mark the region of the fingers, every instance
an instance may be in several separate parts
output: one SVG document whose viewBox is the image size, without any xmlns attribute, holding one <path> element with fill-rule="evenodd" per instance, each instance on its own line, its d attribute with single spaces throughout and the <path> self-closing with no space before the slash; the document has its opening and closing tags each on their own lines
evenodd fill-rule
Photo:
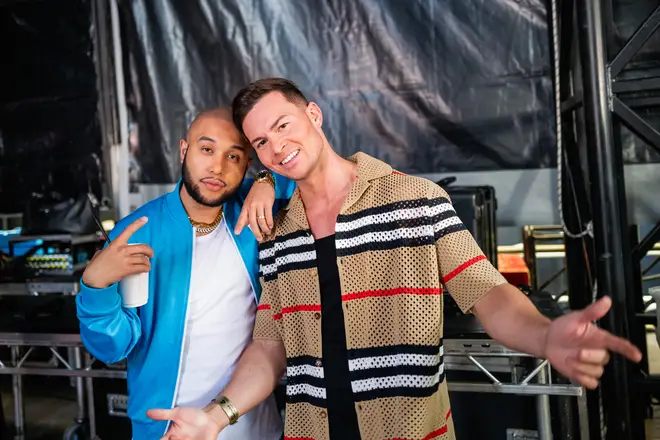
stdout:
<svg viewBox="0 0 660 440">
<path fill-rule="evenodd" d="M 149 258 L 153 258 L 154 254 L 153 249 L 149 246 L 145 244 L 133 244 L 127 245 L 124 249 L 125 255 L 141 255 L 145 256 Z"/>
<path fill-rule="evenodd" d="M 581 320 L 584 322 L 591 322 L 599 320 L 607 314 L 611 307 L 612 303 L 609 297 L 606 296 L 601 298 L 597 301 L 591 304 L 580 312 L 576 312 L 581 315 Z"/>
<path fill-rule="evenodd" d="M 572 378 L 572 379 L 576 381 L 588 389 L 596 389 L 598 386 L 599 380 L 591 376 L 580 374 L 579 374 Z"/>
<path fill-rule="evenodd" d="M 590 364 L 606 365 L 610 361 L 610 356 L 608 351 L 604 349 L 581 349 L 578 354 L 578 361 Z"/>
<path fill-rule="evenodd" d="M 264 212 L 266 219 L 266 223 L 268 227 L 268 232 L 271 233 L 269 232 L 273 229 L 274 223 L 272 213 L 272 209 L 266 208 L 265 207 Z"/>
<path fill-rule="evenodd" d="M 603 332 L 605 341 L 605 345 L 610 351 L 615 352 L 624 356 L 630 360 L 634 362 L 640 362 L 642 358 L 642 353 L 638 348 L 628 341 L 622 338 L 613 335 L 609 333 L 599 329 L 599 331 Z"/>
<path fill-rule="evenodd" d="M 597 380 L 603 375 L 604 369 L 604 364 L 582 362 L 574 358 L 567 359 L 567 364 L 572 371 L 574 375 L 579 375 L 592 377 Z"/>
<path fill-rule="evenodd" d="M 260 215 L 257 211 L 258 208 L 254 205 L 251 205 L 249 212 L 249 224 L 250 228 L 258 242 L 259 241 L 260 243 L 263 239 L 259 225 L 258 216 Z"/>
<path fill-rule="evenodd" d="M 244 227 L 248 225 L 249 221 L 248 210 L 249 212 L 249 209 L 247 205 L 248 204 L 244 205 L 239 216 L 237 223 L 235 227 L 234 232 L 236 235 L 240 235 Z"/>
<path fill-rule="evenodd" d="M 136 255 L 128 257 L 127 262 L 131 270 L 129 274 L 148 272 L 151 270 L 151 265 L 150 261 L 146 257 L 139 255 Z"/>
<path fill-rule="evenodd" d="M 142 217 L 129 225 L 115 238 L 114 242 L 117 243 L 126 244 L 131 236 L 139 229 L 146 224 L 148 220 L 147 217 Z"/>
<path fill-rule="evenodd" d="M 269 234 L 270 232 L 270 228 L 268 224 L 268 220 L 266 215 L 266 211 L 263 207 L 257 210 L 259 214 L 257 217 L 260 230 L 260 231 L 262 235 Z"/>
<path fill-rule="evenodd" d="M 171 410 L 157 409 L 152 409 L 147 411 L 146 415 L 153 420 L 166 421 L 171 420 L 175 417 L 176 413 L 176 408 Z"/>
</svg>

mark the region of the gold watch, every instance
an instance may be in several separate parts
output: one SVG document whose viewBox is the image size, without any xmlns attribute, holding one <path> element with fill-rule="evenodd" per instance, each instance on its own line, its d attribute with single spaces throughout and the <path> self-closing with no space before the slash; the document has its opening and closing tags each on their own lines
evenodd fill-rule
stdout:
<svg viewBox="0 0 660 440">
<path fill-rule="evenodd" d="M 238 420 L 240 416 L 239 412 L 230 400 L 225 396 L 221 396 L 219 400 L 214 398 L 213 400 L 226 414 L 229 419 L 229 424 L 234 425 Z"/>
<path fill-rule="evenodd" d="M 270 184 L 273 188 L 274 190 L 275 186 L 275 180 L 271 172 L 267 170 L 261 170 L 263 171 L 259 171 L 256 175 L 255 181 L 258 183 L 266 183 Z"/>
</svg>

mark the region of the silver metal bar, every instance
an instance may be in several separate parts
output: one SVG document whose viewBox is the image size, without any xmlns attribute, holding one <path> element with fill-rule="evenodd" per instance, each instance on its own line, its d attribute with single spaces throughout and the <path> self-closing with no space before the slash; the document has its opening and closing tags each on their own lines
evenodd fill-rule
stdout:
<svg viewBox="0 0 660 440">
<path fill-rule="evenodd" d="M 93 379 L 90 377 L 85 377 L 85 387 L 87 395 L 87 412 L 89 423 L 89 427 L 90 431 L 89 434 L 91 439 L 96 439 L 96 418 L 94 406 L 94 398 Z M 84 363 L 86 366 L 84 371 L 89 371 L 93 362 L 93 358 L 85 351 L 83 354 Z"/>
<path fill-rule="evenodd" d="M 74 295 L 79 292 L 79 287 L 78 283 L 70 282 L 33 282 L 31 283 L 0 283 L 0 296 L 37 296 L 40 294 L 51 294 Z"/>
<path fill-rule="evenodd" d="M 27 359 L 32 352 L 34 348 L 35 347 L 30 347 L 28 351 L 26 353 L 19 361 L 16 365 L 16 367 L 21 367 Z"/>
<path fill-rule="evenodd" d="M 444 355 L 460 355 L 464 356 L 468 355 L 477 356 L 490 356 L 505 357 L 509 356 L 520 357 L 533 357 L 532 355 L 515 351 L 507 348 L 492 339 L 445 339 L 443 345 Z"/>
<path fill-rule="evenodd" d="M 25 436 L 24 427 L 24 411 L 22 377 L 19 375 L 13 375 L 12 380 L 13 400 L 14 412 L 15 440 L 24 440 Z M 11 351 L 12 365 L 17 365 L 20 355 L 20 351 L 19 347 L 11 347 Z"/>
<path fill-rule="evenodd" d="M 80 424 L 84 422 L 86 415 L 85 389 L 84 378 L 80 376 L 76 376 L 75 379 L 76 396 L 77 408 L 77 417 L 76 422 Z M 71 356 L 70 361 L 73 366 L 74 370 L 82 371 L 82 355 L 80 347 L 71 348 Z"/>
<path fill-rule="evenodd" d="M 539 365 L 520 383 L 524 385 L 527 384 L 548 364 L 548 360 L 545 360 L 539 364 Z M 547 382 L 542 382 L 545 383 Z"/>
<path fill-rule="evenodd" d="M 578 420 L 580 435 L 580 440 L 590 440 L 589 414 L 588 413 L 586 392 L 577 397 Z"/>
<path fill-rule="evenodd" d="M 16 376 L 30 375 L 39 376 L 75 377 L 109 378 L 114 379 L 126 379 L 126 371 L 120 370 L 112 371 L 114 370 L 73 370 L 42 368 L 22 368 L 6 367 L 4 368 L 0 368 L 0 374 Z"/>
<path fill-rule="evenodd" d="M 0 333 L 0 345 L 11 346 L 36 346 L 51 347 L 55 346 L 60 347 L 70 347 L 83 346 L 80 335 L 78 334 L 58 334 L 36 333 Z"/>
<path fill-rule="evenodd" d="M 116 212 L 118 218 L 122 218 L 130 213 L 130 194 L 129 183 L 130 179 L 128 171 L 129 165 L 128 126 L 128 113 L 126 101 L 121 35 L 117 0 L 110 0 L 111 29 L 113 42 L 113 57 L 115 70 L 116 92 L 117 107 L 119 119 L 119 129 L 120 135 L 119 144 L 115 146 L 117 165 L 116 172 L 116 176 L 113 182 L 113 201 Z"/>
<path fill-rule="evenodd" d="M 444 365 L 447 371 L 482 371 L 473 364 L 468 362 L 464 363 L 460 363 L 448 362 L 445 361 Z M 511 367 L 507 366 L 499 365 L 501 366 L 488 366 L 488 371 L 492 373 L 511 373 Z"/>
<path fill-rule="evenodd" d="M 58 353 L 54 347 L 49 347 L 49 348 L 51 351 L 58 359 L 68 370 L 72 370 L 73 369 L 65 359 Z"/>
<path fill-rule="evenodd" d="M 448 390 L 454 392 L 495 393 L 525 395 L 544 395 L 567 396 L 579 396 L 584 393 L 583 388 L 572 385 L 541 385 L 531 384 L 527 385 L 513 384 L 500 384 L 457 382 L 448 382 Z"/>
<path fill-rule="evenodd" d="M 537 427 L 539 440 L 553 440 L 550 401 L 549 395 L 536 395 L 537 419 Z M 544 368 L 548 361 L 539 361 L 539 367 L 533 371 L 537 371 L 537 383 L 547 385 L 547 370 Z"/>
<path fill-rule="evenodd" d="M 488 376 L 495 385 L 499 385 L 502 383 L 493 375 L 484 367 L 473 357 L 468 355 L 468 359 L 487 376 Z"/>
</svg>

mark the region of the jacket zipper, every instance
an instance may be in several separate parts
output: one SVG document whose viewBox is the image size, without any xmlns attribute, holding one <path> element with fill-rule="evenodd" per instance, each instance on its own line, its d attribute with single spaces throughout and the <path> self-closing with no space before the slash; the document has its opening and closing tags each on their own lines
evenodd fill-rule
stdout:
<svg viewBox="0 0 660 440">
<path fill-rule="evenodd" d="M 244 257 L 240 250 L 232 232 L 229 228 L 228 224 L 225 220 L 225 227 L 240 257 L 243 264 L 242 264 L 251 286 L 254 298 L 258 306 L 259 300 L 257 297 L 257 293 L 256 289 L 254 285 L 248 269 L 246 266 Z M 257 253 L 259 252 L 257 248 Z"/>
<path fill-rule="evenodd" d="M 189 310 L 189 300 L 192 277 L 192 267 L 194 262 L 195 240 L 196 237 L 194 228 L 192 228 L 192 243 L 191 258 L 189 272 L 189 280 L 188 293 L 186 297 L 186 311 L 184 315 L 183 326 L 183 334 L 177 372 L 177 378 L 170 408 L 174 408 L 180 384 L 181 374 L 181 369 L 185 348 L 187 329 L 187 318 Z M 168 423 L 163 434 L 164 436 L 169 428 L 171 422 Z"/>
</svg>

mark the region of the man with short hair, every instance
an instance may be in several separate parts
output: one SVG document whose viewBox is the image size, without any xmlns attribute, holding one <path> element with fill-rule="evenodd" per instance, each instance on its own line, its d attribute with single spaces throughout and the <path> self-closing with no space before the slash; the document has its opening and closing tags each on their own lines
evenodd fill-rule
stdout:
<svg viewBox="0 0 660 440">
<path fill-rule="evenodd" d="M 323 115 L 317 104 L 308 101 L 292 82 L 276 78 L 256 81 L 239 92 L 233 103 L 234 121 L 254 147 L 264 167 L 297 181 L 298 187 L 287 207 L 276 218 L 275 232 L 260 245 L 260 263 L 263 294 L 258 311 L 253 344 L 245 351 L 231 381 L 216 400 L 202 410 L 189 408 L 150 412 L 151 417 L 176 421 L 164 439 L 208 439 L 231 423 L 267 396 L 285 371 L 287 376 L 285 438 L 363 440 L 402 439 L 455 439 L 443 360 L 443 289 L 447 289 L 463 312 L 475 314 L 488 334 L 509 348 L 548 360 L 560 373 L 590 388 L 596 387 L 612 350 L 638 362 L 642 354 L 631 343 L 599 329 L 591 322 L 605 316 L 612 302 L 607 298 L 552 321 L 540 314 L 527 297 L 506 281 L 488 261 L 454 211 L 447 193 L 433 182 L 397 172 L 388 165 L 361 152 L 346 160 L 334 152 L 322 131 Z"/>
<path fill-rule="evenodd" d="M 279 176 L 261 175 L 261 184 L 244 178 L 250 162 L 251 148 L 234 126 L 229 109 L 214 109 L 200 114 L 191 124 L 185 140 L 180 141 L 182 178 L 175 190 L 144 205 L 118 223 L 111 233 L 112 242 L 91 261 L 82 276 L 82 289 L 76 300 L 83 342 L 92 355 L 108 364 L 127 358 L 129 398 L 128 411 L 135 440 L 159 439 L 167 430 L 167 422 L 147 419 L 146 410 L 153 407 L 204 406 L 226 386 L 241 355 L 250 342 L 261 288 L 258 282 L 257 242 L 253 233 L 261 237 L 260 229 L 267 232 L 272 224 L 272 205 L 276 211 L 291 195 L 295 183 Z M 213 437 L 224 440 L 263 439 L 279 440 L 282 433 L 282 419 L 271 396 L 246 415 L 246 422 Z M 149 271 L 149 301 L 138 309 L 122 306 L 120 281 L 127 276 Z M 251 229 L 234 235 L 234 227 L 243 228 L 249 222 Z"/>
</svg>

